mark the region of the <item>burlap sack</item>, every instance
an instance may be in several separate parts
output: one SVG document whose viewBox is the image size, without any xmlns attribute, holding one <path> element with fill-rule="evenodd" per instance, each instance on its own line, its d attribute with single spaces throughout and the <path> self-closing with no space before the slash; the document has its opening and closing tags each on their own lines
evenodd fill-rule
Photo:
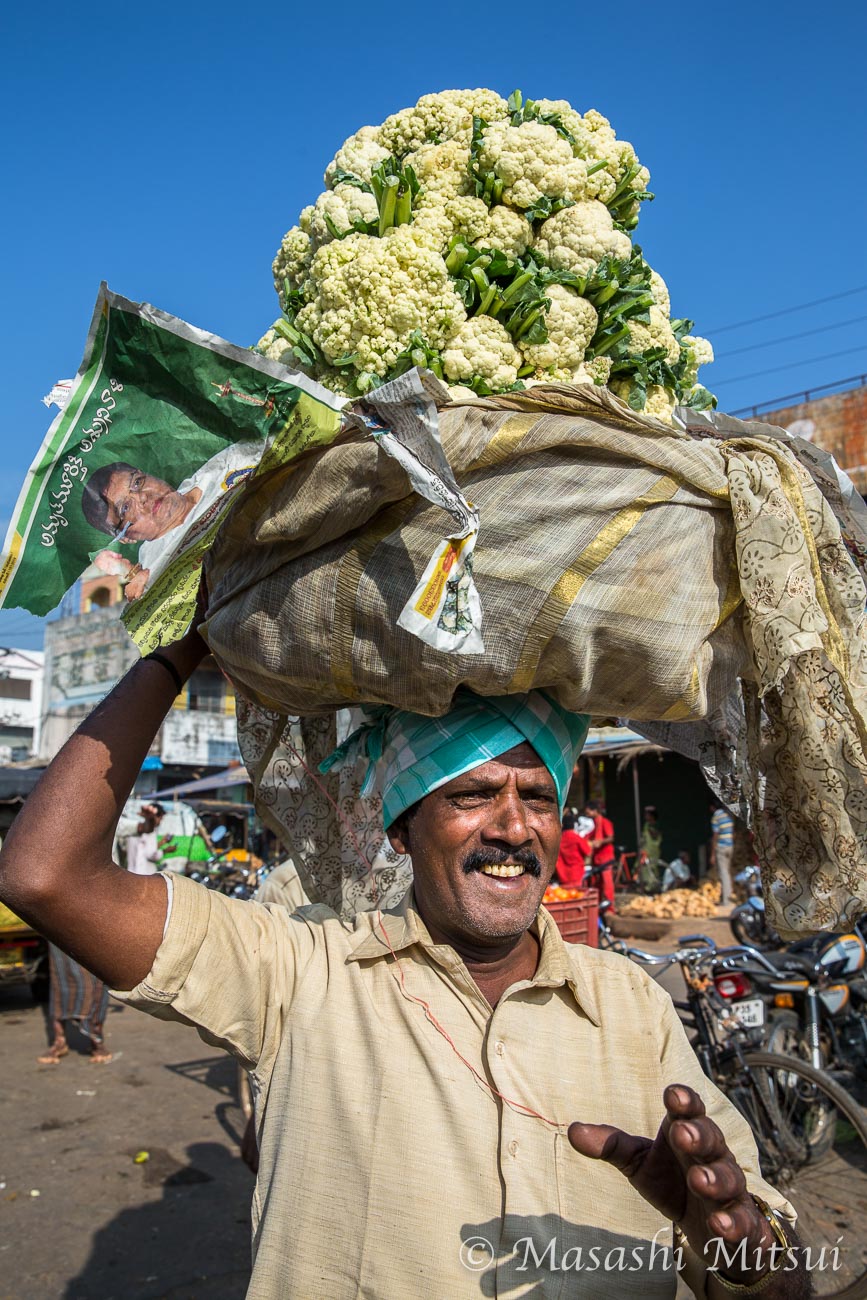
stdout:
<svg viewBox="0 0 867 1300">
<path fill-rule="evenodd" d="M 441 410 L 439 431 L 456 480 L 481 513 L 473 571 L 483 607 L 484 655 L 444 655 L 395 625 L 443 530 L 442 511 L 412 494 L 402 471 L 366 439 L 351 440 L 254 484 L 220 535 L 207 567 L 212 600 L 206 634 L 216 656 L 248 704 L 242 735 L 268 730 L 270 759 L 255 763 L 260 799 L 270 799 L 270 817 L 296 836 L 303 798 L 324 799 L 306 774 L 297 731 L 290 765 L 303 776 L 296 792 L 279 794 L 283 738 L 291 715 L 325 715 L 358 702 L 385 702 L 432 714 L 444 713 L 461 682 L 485 695 L 548 688 L 570 709 L 628 719 L 704 762 L 710 778 L 755 825 L 772 917 L 783 933 L 836 924 L 867 906 L 867 800 L 864 581 L 846 549 L 831 507 L 785 441 L 769 436 L 716 436 L 712 426 L 678 430 L 634 414 L 605 390 L 551 386 Z M 317 869 L 335 885 L 346 868 L 346 847 Z"/>
</svg>

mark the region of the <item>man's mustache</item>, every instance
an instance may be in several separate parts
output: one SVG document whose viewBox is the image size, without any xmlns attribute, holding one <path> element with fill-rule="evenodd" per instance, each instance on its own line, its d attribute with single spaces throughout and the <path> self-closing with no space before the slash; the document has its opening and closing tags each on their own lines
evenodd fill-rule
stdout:
<svg viewBox="0 0 867 1300">
<path fill-rule="evenodd" d="M 490 865 L 519 864 L 523 866 L 526 872 L 536 877 L 541 875 L 542 865 L 537 855 L 530 849 L 526 848 L 509 851 L 491 848 L 486 850 L 476 849 L 471 851 L 462 862 L 462 870 L 466 875 L 480 870 L 485 866 Z"/>
</svg>

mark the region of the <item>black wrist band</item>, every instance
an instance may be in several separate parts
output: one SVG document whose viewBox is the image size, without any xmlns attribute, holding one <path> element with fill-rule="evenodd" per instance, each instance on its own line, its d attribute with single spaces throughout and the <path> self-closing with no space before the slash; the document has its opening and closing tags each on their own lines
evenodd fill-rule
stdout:
<svg viewBox="0 0 867 1300">
<path fill-rule="evenodd" d="M 158 663 L 166 669 L 172 678 L 176 686 L 178 696 L 183 692 L 185 684 L 177 668 L 168 658 L 157 651 L 153 651 L 143 658 L 141 662 L 153 661 Z"/>
</svg>

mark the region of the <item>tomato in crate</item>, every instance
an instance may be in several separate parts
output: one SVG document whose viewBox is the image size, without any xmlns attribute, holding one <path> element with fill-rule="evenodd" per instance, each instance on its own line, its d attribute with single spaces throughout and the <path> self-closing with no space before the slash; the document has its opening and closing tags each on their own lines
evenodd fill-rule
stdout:
<svg viewBox="0 0 867 1300">
<path fill-rule="evenodd" d="M 564 940 L 568 942 L 581 943 L 594 947 L 598 947 L 598 891 L 550 886 L 543 897 L 543 904 L 556 923 Z"/>
</svg>

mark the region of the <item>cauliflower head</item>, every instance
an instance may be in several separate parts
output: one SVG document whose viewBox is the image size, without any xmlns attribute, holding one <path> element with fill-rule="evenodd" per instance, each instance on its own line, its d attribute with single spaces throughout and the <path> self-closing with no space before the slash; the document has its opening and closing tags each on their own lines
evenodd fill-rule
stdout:
<svg viewBox="0 0 867 1300">
<path fill-rule="evenodd" d="M 379 129 L 379 142 L 393 155 L 399 158 L 418 150 L 424 145 L 445 140 L 460 139 L 468 145 L 472 134 L 472 114 L 465 108 L 440 94 L 424 95 L 414 107 L 402 110 L 388 117 Z"/>
<path fill-rule="evenodd" d="M 428 144 L 449 140 L 457 140 L 468 146 L 472 137 L 474 116 L 489 122 L 499 121 L 508 115 L 507 102 L 496 93 L 482 88 L 473 90 L 451 90 L 423 95 L 415 106 L 392 115 L 379 127 L 378 142 L 399 158 Z"/>
<path fill-rule="evenodd" d="M 447 378 L 454 383 L 479 377 L 485 380 L 494 391 L 506 389 L 516 382 L 521 360 L 521 356 L 505 328 L 494 318 L 482 315 L 466 321 L 447 343 L 442 354 L 443 367 Z"/>
<path fill-rule="evenodd" d="M 338 171 L 349 173 L 364 182 L 369 182 L 374 169 L 389 157 L 389 150 L 382 145 L 379 139 L 379 129 L 365 125 L 343 144 L 326 170 L 324 180 L 326 185 L 330 188 Z"/>
<path fill-rule="evenodd" d="M 590 360 L 586 360 L 577 368 L 572 377 L 572 382 L 579 384 L 593 384 L 597 386 L 603 386 L 607 385 L 612 369 L 612 362 L 610 358 L 604 355 Z"/>
<path fill-rule="evenodd" d="M 485 234 L 476 241 L 476 247 L 492 247 L 500 250 L 509 256 L 516 258 L 521 257 L 531 245 L 533 238 L 533 227 L 525 216 L 503 205 L 495 205 L 488 210 L 488 228 Z"/>
<path fill-rule="evenodd" d="M 633 146 L 627 141 L 618 140 L 608 120 L 594 109 L 582 116 L 566 101 L 541 99 L 536 102 L 543 114 L 557 114 L 575 141 L 574 150 L 577 156 L 585 160 L 589 170 L 603 164 L 588 177 L 586 197 L 599 199 L 603 203 L 609 202 L 625 172 L 634 164 L 638 163 Z M 642 167 L 633 179 L 633 188 L 645 191 L 649 182 L 649 172 Z"/>
<path fill-rule="evenodd" d="M 470 151 L 468 145 L 458 140 L 449 140 L 436 144 L 424 144 L 407 156 L 405 162 L 414 168 L 422 189 L 420 206 L 440 204 L 452 198 L 471 194 L 473 187 L 469 169 L 470 163 Z"/>
<path fill-rule="evenodd" d="M 526 121 L 515 127 L 509 123 L 495 123 L 484 134 L 478 156 L 478 164 L 483 172 L 493 174 L 504 183 L 502 201 L 512 207 L 524 210 L 532 208 L 544 198 L 557 199 L 573 202 L 583 196 L 587 182 L 587 168 L 583 161 L 573 156 L 572 148 L 553 126 L 534 121 Z"/>
<path fill-rule="evenodd" d="M 309 240 L 314 251 L 333 238 L 339 238 L 351 232 L 355 222 L 374 223 L 378 221 L 378 208 L 373 193 L 368 193 L 353 185 L 342 183 L 320 195 L 309 217 Z"/>
<path fill-rule="evenodd" d="M 681 344 L 682 351 L 686 354 L 686 363 L 682 381 L 685 387 L 692 388 L 698 380 L 698 371 L 701 366 L 713 362 L 714 354 L 712 346 L 708 340 L 697 336 L 687 336 L 682 339 Z"/>
<path fill-rule="evenodd" d="M 272 326 L 262 337 L 255 346 L 255 351 L 267 358 L 294 367 L 294 363 L 291 359 L 291 345 L 279 336 Z"/>
<path fill-rule="evenodd" d="M 654 305 L 649 308 L 650 322 L 629 321 L 629 351 L 631 355 L 642 355 L 655 348 L 662 347 L 666 349 L 665 360 L 672 366 L 680 359 L 680 346 L 671 326 L 669 319 L 659 307 Z"/>
<path fill-rule="evenodd" d="M 648 388 L 642 413 L 665 422 L 670 422 L 677 400 L 675 395 L 668 389 L 660 385 L 653 385 Z M 611 391 L 628 404 L 631 386 L 631 380 L 614 380 L 610 385 Z"/>
<path fill-rule="evenodd" d="M 596 330 L 598 319 L 596 309 L 572 289 L 553 283 L 546 291 L 551 304 L 546 316 L 548 339 L 546 343 L 525 346 L 521 349 L 526 363 L 532 365 L 536 374 L 545 370 L 553 378 L 569 380 L 582 362 L 587 348 Z"/>
<path fill-rule="evenodd" d="M 655 304 L 660 308 L 666 317 L 670 317 L 671 311 L 670 295 L 666 284 L 662 277 L 655 271 L 651 271 L 651 290 Z"/>
<path fill-rule="evenodd" d="M 586 200 L 564 209 L 542 223 L 535 246 L 550 266 L 556 270 L 567 270 L 579 275 L 589 275 L 605 256 L 627 259 L 633 250 L 629 236 L 615 229 L 613 220 L 607 208 L 597 200 Z"/>
<path fill-rule="evenodd" d="M 297 225 L 288 231 L 283 239 L 272 266 L 275 287 L 282 304 L 285 284 L 288 280 L 291 289 L 300 289 L 307 279 L 314 251 L 309 235 Z"/>
<path fill-rule="evenodd" d="M 499 121 L 509 117 L 507 100 L 495 92 L 484 88 L 477 88 L 470 90 L 448 90 L 440 92 L 438 96 L 423 96 L 419 102 L 419 106 L 433 98 L 439 98 L 460 108 L 471 117 L 478 117 L 489 123 Z"/>
<path fill-rule="evenodd" d="M 411 225 L 391 229 L 382 237 L 355 234 L 325 246 L 316 253 L 311 268 L 311 281 L 315 286 L 315 296 L 296 316 L 296 327 L 309 335 L 329 363 L 354 353 L 356 370 L 384 378 L 414 331 L 421 332 L 431 347 L 440 349 L 465 319 L 466 313 L 442 258 L 414 237 Z"/>
</svg>

